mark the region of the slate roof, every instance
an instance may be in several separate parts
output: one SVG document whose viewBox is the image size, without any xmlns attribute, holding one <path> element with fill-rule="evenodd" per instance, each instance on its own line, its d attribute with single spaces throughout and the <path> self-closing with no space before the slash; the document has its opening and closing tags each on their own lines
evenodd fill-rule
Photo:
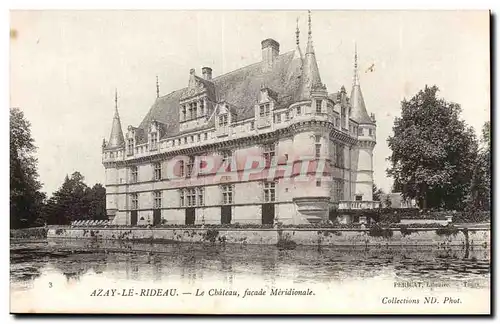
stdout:
<svg viewBox="0 0 500 324">
<path fill-rule="evenodd" d="M 271 71 L 264 71 L 263 61 L 236 70 L 216 77 L 209 81 L 198 77 L 197 80 L 203 82 L 210 91 L 214 91 L 214 96 L 218 102 L 225 101 L 236 108 L 236 121 L 243 120 L 254 116 L 254 105 L 256 104 L 261 87 L 266 86 L 278 94 L 278 107 L 286 107 L 294 101 L 300 83 L 302 62 L 300 57 L 294 55 L 295 51 L 290 51 L 277 56 Z M 156 99 L 154 103 L 136 131 L 137 136 L 136 140 L 137 144 L 145 143 L 147 139 L 144 133 L 152 119 L 164 123 L 166 131 L 161 138 L 179 135 L 179 101 L 186 87 Z M 198 129 L 210 128 L 209 124 Z M 196 131 L 192 128 L 189 132 Z"/>
</svg>

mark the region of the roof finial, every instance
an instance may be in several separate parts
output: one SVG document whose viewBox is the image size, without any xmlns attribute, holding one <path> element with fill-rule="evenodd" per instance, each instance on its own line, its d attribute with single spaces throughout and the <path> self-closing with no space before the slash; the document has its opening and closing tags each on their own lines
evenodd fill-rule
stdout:
<svg viewBox="0 0 500 324">
<path fill-rule="evenodd" d="M 308 41 L 306 50 L 306 54 L 314 53 L 314 51 L 312 43 L 312 35 L 311 16 L 311 12 L 309 9 L 308 14 Z"/>
<path fill-rule="evenodd" d="M 156 93 L 158 99 L 159 97 L 159 86 L 158 75 L 156 75 Z"/>
<path fill-rule="evenodd" d="M 358 61 L 357 48 L 357 44 L 355 40 L 355 47 L 354 64 L 354 72 L 353 85 L 355 86 L 359 85 L 359 81 L 358 66 Z"/>
<path fill-rule="evenodd" d="M 297 17 L 296 20 L 296 43 L 298 47 L 300 42 L 299 37 L 300 32 L 299 27 L 299 17 Z"/>
<path fill-rule="evenodd" d="M 115 110 L 118 111 L 118 103 L 117 105 L 118 99 L 117 92 L 117 88 L 115 88 Z"/>
</svg>

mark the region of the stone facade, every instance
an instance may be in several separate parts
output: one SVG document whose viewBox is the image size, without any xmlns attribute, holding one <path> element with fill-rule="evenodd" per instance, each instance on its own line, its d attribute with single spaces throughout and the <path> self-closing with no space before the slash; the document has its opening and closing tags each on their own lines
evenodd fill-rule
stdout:
<svg viewBox="0 0 500 324">
<path fill-rule="evenodd" d="M 326 221 L 330 210 L 343 202 L 359 201 L 372 206 L 373 162 L 373 149 L 376 142 L 376 124 L 374 116 L 368 118 L 357 74 L 357 53 L 355 57 L 355 75 L 350 100 L 344 87 L 334 93 L 328 93 L 326 86 L 322 83 L 312 44 L 312 36 L 310 23 L 306 53 L 302 54 L 297 30 L 297 49 L 279 54 L 279 43 L 271 38 L 262 42 L 262 61 L 213 78 L 209 66 L 202 69 L 202 77 L 196 75 L 195 69 L 190 70 L 187 87 L 164 96 L 159 95 L 139 127 L 129 126 L 123 135 L 115 96 L 115 114 L 109 141 L 103 141 L 102 151 L 106 177 L 106 205 L 109 218 L 114 224 L 133 225 L 166 223 L 171 224 L 270 223 L 299 224 Z M 266 157 L 266 164 L 261 166 L 252 162 L 257 157 Z"/>
</svg>

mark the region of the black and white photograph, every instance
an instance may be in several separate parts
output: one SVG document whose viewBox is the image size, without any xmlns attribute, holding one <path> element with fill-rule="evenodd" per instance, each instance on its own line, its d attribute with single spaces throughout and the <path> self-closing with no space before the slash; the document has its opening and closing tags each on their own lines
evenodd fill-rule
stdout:
<svg viewBox="0 0 500 324">
<path fill-rule="evenodd" d="M 491 106 L 490 11 L 484 10 L 37 10 L 10 10 L 9 64 L 10 154 L 10 314 L 261 314 L 400 315 L 404 314 L 491 315 L 491 287 Z"/>
</svg>

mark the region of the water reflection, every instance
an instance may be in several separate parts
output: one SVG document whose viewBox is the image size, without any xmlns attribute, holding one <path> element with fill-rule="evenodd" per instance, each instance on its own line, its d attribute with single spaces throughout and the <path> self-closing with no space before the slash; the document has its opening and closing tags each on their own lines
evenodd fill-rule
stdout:
<svg viewBox="0 0 500 324">
<path fill-rule="evenodd" d="M 436 279 L 452 281 L 467 279 L 489 278 L 490 270 L 490 249 L 477 249 L 466 251 L 462 249 L 430 249 L 425 247 L 399 248 L 390 247 L 361 249 L 333 247 L 322 248 L 306 247 L 298 247 L 294 250 L 280 250 L 273 246 L 241 246 L 237 245 L 217 246 L 197 244 L 135 244 L 120 242 L 54 241 L 31 243 L 15 243 L 11 245 L 11 280 L 15 282 L 31 281 L 38 277 L 49 266 L 64 274 L 68 282 L 76 280 L 89 272 L 106 275 L 115 280 L 146 280 L 161 281 L 165 279 L 178 280 L 191 285 L 202 282 L 206 278 L 218 280 L 231 288 L 236 280 L 251 276 L 263 279 L 267 284 L 272 285 L 281 280 L 290 280 L 295 283 L 318 283 L 330 281 L 341 281 L 347 278 L 370 278 L 382 275 L 390 275 L 402 279 L 414 278 L 423 279 Z"/>
</svg>

